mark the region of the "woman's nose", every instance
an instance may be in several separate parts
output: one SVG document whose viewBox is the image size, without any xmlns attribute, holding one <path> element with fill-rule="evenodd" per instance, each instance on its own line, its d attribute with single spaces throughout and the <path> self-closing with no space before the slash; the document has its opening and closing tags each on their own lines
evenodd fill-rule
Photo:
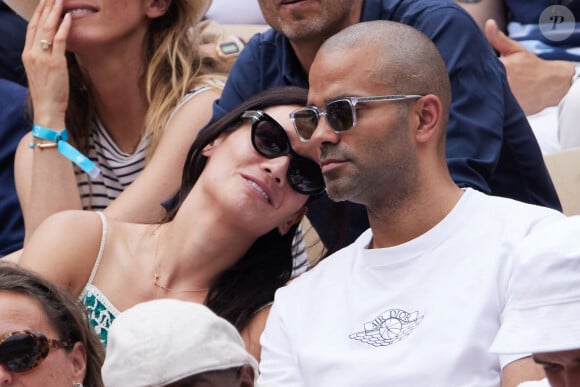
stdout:
<svg viewBox="0 0 580 387">
<path fill-rule="evenodd" d="M 287 172 L 291 159 L 291 155 L 287 155 L 265 160 L 263 165 L 265 170 L 274 178 L 277 183 L 281 183 L 281 182 L 285 181 Z"/>
</svg>

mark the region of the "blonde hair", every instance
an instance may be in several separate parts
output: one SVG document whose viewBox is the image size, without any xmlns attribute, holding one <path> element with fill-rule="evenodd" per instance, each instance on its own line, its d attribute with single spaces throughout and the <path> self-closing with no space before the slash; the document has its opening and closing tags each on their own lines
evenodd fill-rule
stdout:
<svg viewBox="0 0 580 387">
<path fill-rule="evenodd" d="M 216 88 L 220 88 L 229 69 L 215 63 L 204 57 L 200 48 L 201 42 L 198 15 L 193 5 L 195 0 L 173 0 L 166 13 L 162 16 L 152 20 L 145 38 L 143 63 L 148 64 L 142 79 L 143 91 L 149 105 L 145 119 L 144 135 L 151 141 L 147 154 L 148 159 L 154 153 L 170 115 L 179 102 L 189 91 L 198 86 L 205 85 Z M 73 54 L 68 53 L 70 81 L 70 96 L 66 116 L 66 124 L 74 143 L 84 152 L 88 151 L 90 128 L 96 117 L 94 99 L 92 95 L 90 81 L 84 76 Z"/>
</svg>

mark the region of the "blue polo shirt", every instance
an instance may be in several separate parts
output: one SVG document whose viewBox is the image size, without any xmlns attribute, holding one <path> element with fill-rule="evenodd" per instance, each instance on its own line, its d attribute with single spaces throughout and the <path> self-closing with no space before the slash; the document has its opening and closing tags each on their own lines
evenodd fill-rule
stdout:
<svg viewBox="0 0 580 387">
<path fill-rule="evenodd" d="M 447 137 L 447 162 L 454 180 L 460 187 L 471 187 L 486 193 L 562 210 L 559 200 L 547 170 L 538 144 L 522 110 L 517 103 L 509 88 L 504 70 L 483 34 L 468 14 L 451 0 L 364 0 L 361 21 L 388 20 L 400 22 L 414 27 L 426 34 L 437 46 L 448 68 L 453 94 Z M 308 75 L 301 66 L 285 36 L 271 29 L 253 37 L 242 51 L 232 68 L 221 97 L 214 104 L 213 121 L 246 99 L 268 88 L 289 85 L 308 87 Z M 362 205 L 335 203 L 325 198 L 310 205 L 308 216 L 324 243 L 332 251 L 349 243 L 369 225 Z M 340 219 L 348 224 L 347 234 L 341 234 Z"/>
<path fill-rule="evenodd" d="M 16 147 L 20 140 L 30 129 L 26 113 L 26 101 L 27 89 L 15 83 L 4 79 L 0 79 L 0 136 L 1 140 L 0 146 L 0 257 L 21 248 L 23 243 L 24 235 L 24 228 L 23 219 L 14 183 L 14 158 Z"/>
<path fill-rule="evenodd" d="M 508 32 L 511 38 L 517 41 L 529 50 L 544 59 L 564 60 L 580 62 L 580 0 L 504 0 L 509 14 Z M 561 33 L 563 29 L 569 32 L 556 39 L 550 38 L 550 30 Z M 561 17 L 552 23 L 549 17 Z M 544 32 L 540 27 L 540 22 L 544 24 Z M 570 12 L 562 13 L 562 8 L 566 9 Z M 561 6 L 560 10 L 552 6 Z M 543 17 L 544 12 L 549 12 Z"/>
<path fill-rule="evenodd" d="M 24 67 L 21 60 L 21 56 L 24 45 L 27 26 L 27 22 L 13 11 L 7 5 L 0 1 L 0 78 L 10 80 L 26 86 L 27 82 Z"/>
</svg>

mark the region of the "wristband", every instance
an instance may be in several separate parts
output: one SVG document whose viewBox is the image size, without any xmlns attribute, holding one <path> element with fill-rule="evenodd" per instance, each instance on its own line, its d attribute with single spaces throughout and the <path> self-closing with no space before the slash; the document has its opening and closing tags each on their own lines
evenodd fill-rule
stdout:
<svg viewBox="0 0 580 387">
<path fill-rule="evenodd" d="M 34 143 L 34 142 L 29 144 L 29 148 L 33 149 L 34 148 L 44 149 L 49 148 L 57 148 L 58 144 L 56 143 Z"/>
<path fill-rule="evenodd" d="M 32 135 L 36 138 L 52 141 L 56 143 L 58 151 L 64 156 L 75 164 L 90 176 L 93 178 L 98 177 L 100 170 L 93 161 L 92 161 L 67 142 L 68 138 L 68 131 L 65 129 L 60 132 L 34 124 L 32 127 Z M 39 145 L 32 143 L 28 146 L 32 148 Z"/>
</svg>

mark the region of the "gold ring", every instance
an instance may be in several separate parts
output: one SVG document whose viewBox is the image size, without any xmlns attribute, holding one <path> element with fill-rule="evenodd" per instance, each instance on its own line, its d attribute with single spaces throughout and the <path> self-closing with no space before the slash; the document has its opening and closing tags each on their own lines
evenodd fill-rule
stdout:
<svg viewBox="0 0 580 387">
<path fill-rule="evenodd" d="M 49 50 L 52 45 L 52 43 L 45 39 L 41 39 L 39 43 L 42 50 L 47 51 Z"/>
</svg>

